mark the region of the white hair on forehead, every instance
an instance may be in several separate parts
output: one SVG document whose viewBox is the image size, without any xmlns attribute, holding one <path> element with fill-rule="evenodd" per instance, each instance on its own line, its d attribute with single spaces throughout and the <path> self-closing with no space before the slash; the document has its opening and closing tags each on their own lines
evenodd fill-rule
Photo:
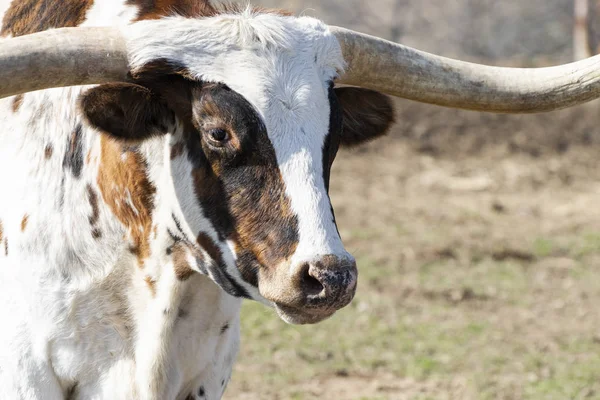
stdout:
<svg viewBox="0 0 600 400">
<path fill-rule="evenodd" d="M 158 58 L 169 60 L 192 69 L 212 66 L 214 60 L 221 57 L 225 54 L 243 51 L 273 53 L 287 52 L 294 53 L 309 51 L 314 52 L 318 63 L 323 67 L 329 67 L 340 73 L 344 71 L 345 65 L 337 39 L 331 33 L 325 23 L 310 17 L 295 17 L 263 12 L 247 7 L 238 12 L 231 12 L 204 18 L 188 18 L 179 16 L 167 17 L 159 20 L 143 21 L 122 28 L 128 38 L 130 64 L 133 70 Z M 156 32 L 161 34 L 147 35 L 148 31 Z"/>
<path fill-rule="evenodd" d="M 278 48 L 286 49 L 293 49 L 294 44 L 288 31 L 290 27 L 286 25 L 284 21 L 289 17 L 277 15 L 278 18 L 273 18 L 274 14 L 261 12 L 255 9 L 248 4 L 244 9 L 238 12 L 230 12 L 222 14 L 210 19 L 208 22 L 220 28 L 220 33 L 224 34 L 233 39 L 237 39 L 238 43 L 243 47 L 259 45 L 266 46 L 276 44 Z"/>
</svg>

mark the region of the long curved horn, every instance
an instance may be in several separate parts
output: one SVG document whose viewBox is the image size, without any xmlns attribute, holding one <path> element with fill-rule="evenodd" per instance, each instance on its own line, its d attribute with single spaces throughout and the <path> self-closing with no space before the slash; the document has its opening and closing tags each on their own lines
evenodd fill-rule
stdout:
<svg viewBox="0 0 600 400">
<path fill-rule="evenodd" d="M 549 111 L 569 107 L 600 97 L 600 55 L 573 63 L 549 68 L 512 68 L 494 67 L 465 62 L 434 55 L 382 39 L 338 27 L 331 26 L 331 31 L 339 40 L 348 68 L 338 82 L 377 90 L 394 96 L 443 106 L 481 111 L 507 113 L 528 113 Z"/>
<path fill-rule="evenodd" d="M 0 40 L 0 98 L 32 91 L 57 87 L 102 83 L 126 80 L 128 69 L 127 53 L 125 41 L 117 28 L 100 27 L 80 28 L 63 28 L 12 38 Z"/>
</svg>

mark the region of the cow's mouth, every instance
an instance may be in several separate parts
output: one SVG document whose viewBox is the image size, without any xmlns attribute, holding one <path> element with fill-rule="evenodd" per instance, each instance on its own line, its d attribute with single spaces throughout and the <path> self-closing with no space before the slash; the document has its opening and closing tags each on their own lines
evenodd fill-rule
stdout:
<svg viewBox="0 0 600 400">
<path fill-rule="evenodd" d="M 281 305 L 276 303 L 275 308 L 280 318 L 284 321 L 290 324 L 300 325 L 309 324 L 315 324 L 325 320 L 334 315 L 337 309 L 333 308 L 325 309 L 308 309 L 298 308 Z"/>
</svg>

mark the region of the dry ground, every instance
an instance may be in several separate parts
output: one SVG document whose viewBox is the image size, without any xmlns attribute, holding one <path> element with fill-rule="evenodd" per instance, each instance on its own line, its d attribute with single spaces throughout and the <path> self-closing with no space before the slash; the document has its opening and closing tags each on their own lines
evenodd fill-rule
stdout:
<svg viewBox="0 0 600 400">
<path fill-rule="evenodd" d="M 242 350 L 226 399 L 557 399 L 600 399 L 600 170 L 599 166 L 600 138 L 595 127 L 599 105 L 537 116 L 499 116 L 456 111 L 399 101 L 398 124 L 388 138 L 356 150 L 341 152 L 335 165 L 331 193 L 345 245 L 359 259 L 359 290 L 353 303 L 330 320 L 316 326 L 294 327 L 279 321 L 273 311 L 249 302 L 243 309 Z"/>
</svg>

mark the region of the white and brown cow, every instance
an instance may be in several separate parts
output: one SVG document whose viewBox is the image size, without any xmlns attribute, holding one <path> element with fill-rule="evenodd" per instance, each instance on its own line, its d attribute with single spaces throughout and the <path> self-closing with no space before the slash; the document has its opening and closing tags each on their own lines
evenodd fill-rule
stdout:
<svg viewBox="0 0 600 400">
<path fill-rule="evenodd" d="M 215 8 L 205 0 L 0 0 L 2 19 L 0 51 L 0 123 L 0 359 L 0 399 L 218 399 L 224 391 L 238 347 L 240 299 L 251 298 L 273 307 L 289 323 L 317 323 L 349 303 L 357 287 L 356 263 L 341 244 L 328 194 L 329 172 L 339 146 L 361 143 L 384 133 L 394 119 L 390 100 L 373 89 L 421 101 L 465 108 L 506 112 L 541 111 L 570 105 L 599 96 L 597 58 L 571 66 L 545 70 L 514 70 L 477 66 L 434 56 L 322 23 L 315 19 L 250 8 Z M 366 88 L 336 88 L 335 80 Z"/>
</svg>

